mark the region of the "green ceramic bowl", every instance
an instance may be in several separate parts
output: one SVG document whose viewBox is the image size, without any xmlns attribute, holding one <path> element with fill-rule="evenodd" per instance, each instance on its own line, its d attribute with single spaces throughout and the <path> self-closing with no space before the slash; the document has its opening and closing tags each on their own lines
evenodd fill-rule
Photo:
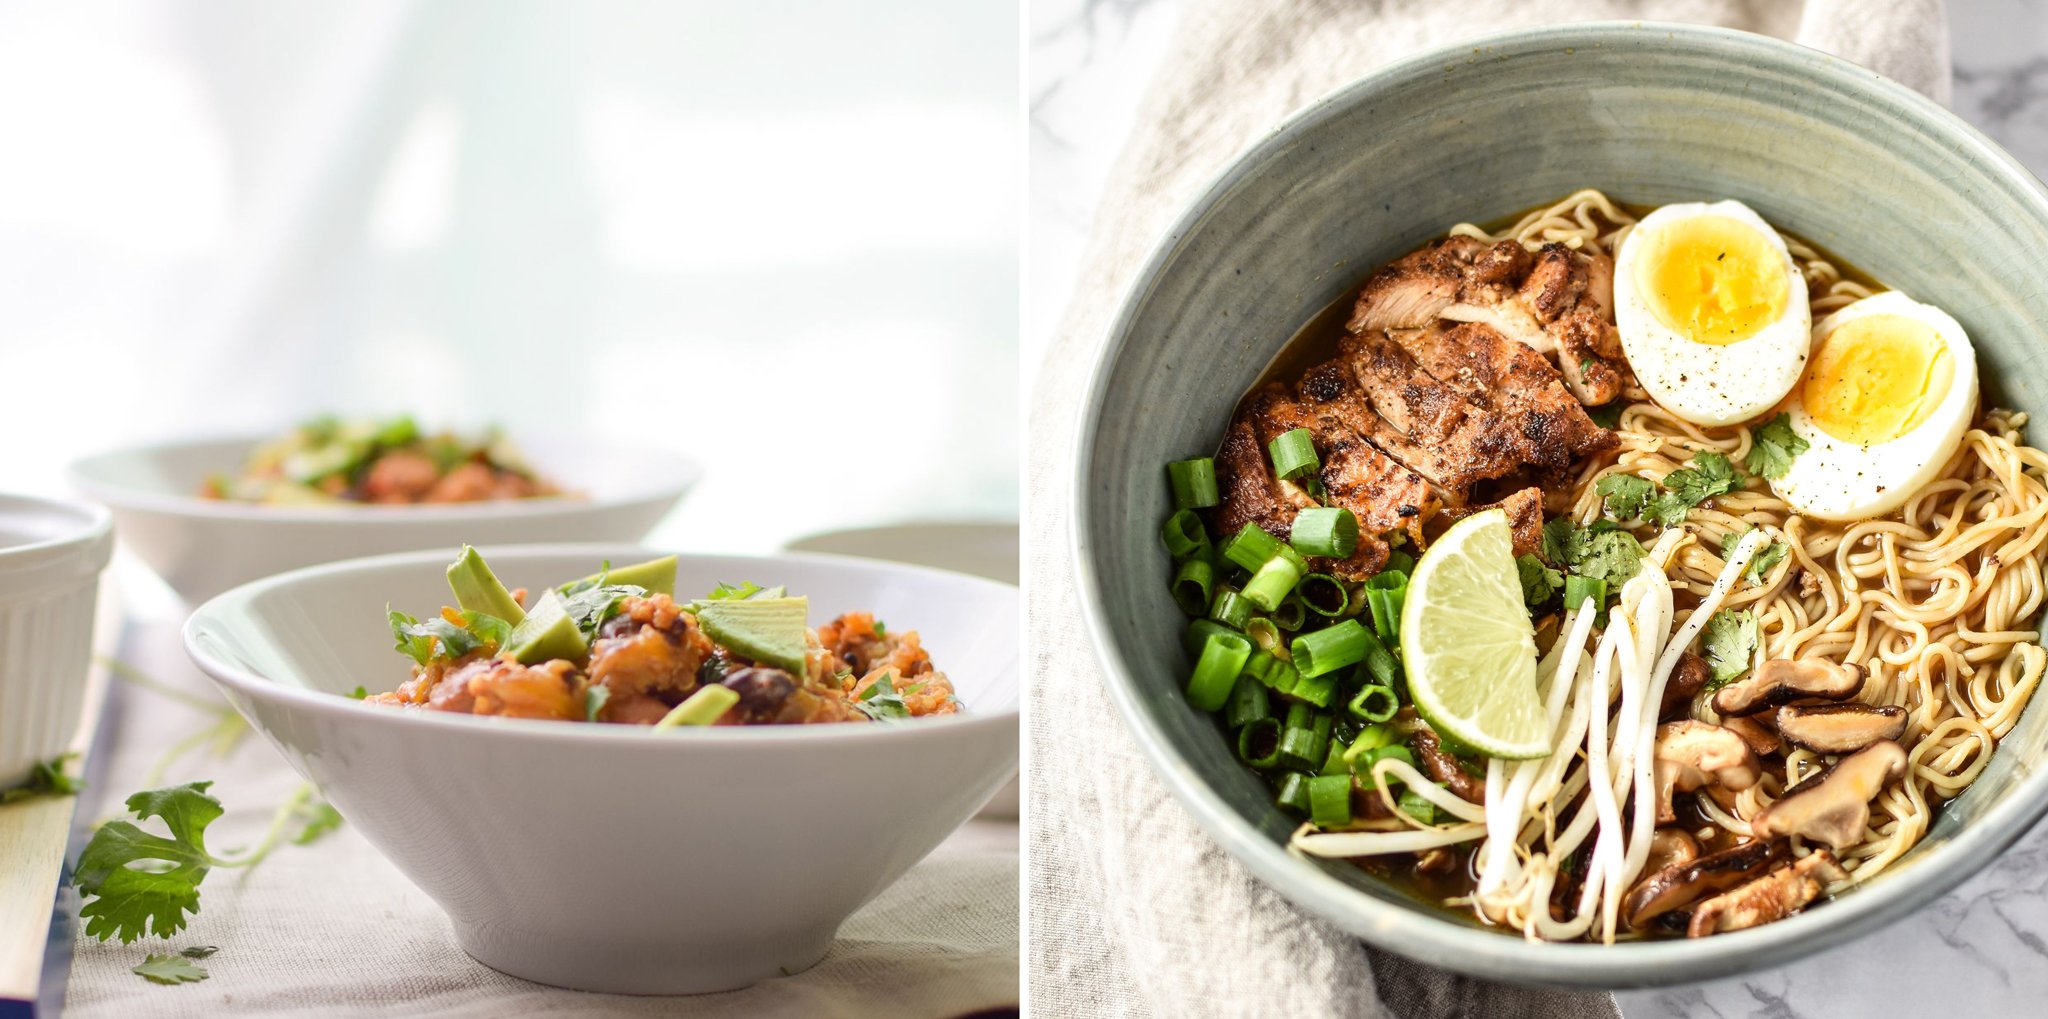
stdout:
<svg viewBox="0 0 2048 1019">
<path fill-rule="evenodd" d="M 1592 185 L 1623 201 L 1655 204 L 1734 197 L 1892 286 L 1948 309 L 1969 329 L 1981 358 L 1986 400 L 2048 413 L 2039 326 L 2048 316 L 2038 257 L 2048 250 L 2048 192 L 2009 156 L 1934 102 L 1859 67 L 1815 51 L 1748 34 L 1687 26 L 1609 23 L 1525 30 L 1409 60 L 1364 78 L 1306 109 L 1237 158 L 1166 236 L 1134 283 L 1103 351 L 1081 413 L 1074 513 L 1080 591 L 1116 704 L 1159 775 L 1221 845 L 1282 894 L 1378 946 L 1475 975 L 1512 981 L 1614 987 L 1693 981 L 1785 962 L 1859 935 L 1926 905 L 1992 860 L 2048 809 L 2048 707 L 2030 707 L 1973 787 L 1950 806 L 1911 856 L 1842 898 L 1775 924 L 1709 938 L 1606 946 L 1531 944 L 1417 902 L 1346 864 L 1309 862 L 1283 850 L 1292 827 L 1258 779 L 1239 765 L 1212 721 L 1183 702 L 1182 618 L 1165 591 L 1169 566 L 1156 531 L 1170 509 L 1163 464 L 1214 450 L 1234 404 L 1293 333 L 1380 263 L 1413 249 L 1459 221 L 1489 222 Z"/>
</svg>

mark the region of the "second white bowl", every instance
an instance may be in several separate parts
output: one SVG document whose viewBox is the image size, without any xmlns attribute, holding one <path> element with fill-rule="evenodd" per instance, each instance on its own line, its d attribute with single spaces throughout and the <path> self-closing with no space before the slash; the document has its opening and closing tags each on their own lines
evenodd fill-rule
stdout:
<svg viewBox="0 0 2048 1019">
<path fill-rule="evenodd" d="M 205 499 L 196 493 L 210 474 L 232 473 L 260 437 L 179 441 L 109 452 L 75 462 L 69 470 L 75 488 L 112 509 L 120 539 L 187 601 L 195 604 L 239 584 L 307 565 L 385 553 L 475 545 L 572 541 L 632 542 L 643 538 L 697 481 L 701 471 L 693 461 L 664 450 L 584 437 L 515 435 L 516 442 L 541 474 L 578 495 L 556 498 L 413 506 L 349 505 L 330 507 L 283 507 Z"/>
</svg>

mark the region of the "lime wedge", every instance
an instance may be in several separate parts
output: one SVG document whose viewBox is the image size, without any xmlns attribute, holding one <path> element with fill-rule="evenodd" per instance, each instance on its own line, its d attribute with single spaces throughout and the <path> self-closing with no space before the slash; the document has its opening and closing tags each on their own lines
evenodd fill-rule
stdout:
<svg viewBox="0 0 2048 1019">
<path fill-rule="evenodd" d="M 1506 513 L 1497 509 L 1476 513 L 1457 522 L 1429 547 L 1410 578 L 1401 615 L 1401 647 L 1411 695 L 1419 714 L 1442 736 L 1492 757 L 1512 760 L 1545 757 L 1550 751 L 1547 719 L 1536 688 L 1536 652 L 1531 621 L 1525 607 Z"/>
</svg>

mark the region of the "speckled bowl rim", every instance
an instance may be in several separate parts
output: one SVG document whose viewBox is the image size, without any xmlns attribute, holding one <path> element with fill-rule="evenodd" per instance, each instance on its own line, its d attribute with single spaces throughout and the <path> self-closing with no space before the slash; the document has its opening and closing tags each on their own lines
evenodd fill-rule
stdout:
<svg viewBox="0 0 2048 1019">
<path fill-rule="evenodd" d="M 1093 519 L 1091 446 L 1106 402 L 1108 380 L 1133 328 L 1137 312 L 1177 257 L 1182 241 L 1248 176 L 1266 170 L 1293 142 L 1398 81 L 1437 74 L 1447 58 L 1463 59 L 1479 49 L 1499 59 L 1569 47 L 1592 47 L 1647 31 L 1664 35 L 1669 46 L 1727 59 L 1731 66 L 1765 66 L 1853 90 L 1969 154 L 2014 200 L 2048 221 L 2048 191 L 2021 165 L 1970 125 L 1922 95 L 1841 58 L 1772 38 L 1726 29 L 1652 22 L 1592 22 L 1504 32 L 1433 51 L 1382 68 L 1312 103 L 1233 158 L 1155 247 L 1126 293 L 1089 380 L 1075 436 L 1072 547 L 1083 617 L 1106 675 L 1109 696 L 1155 772 L 1213 839 L 1263 881 L 1300 906 L 1383 949 L 1483 978 L 1530 984 L 1617 988 L 1692 982 L 1785 964 L 1875 930 L 1935 900 L 1990 863 L 2048 811 L 2048 768 L 2027 774 L 2007 796 L 1947 841 L 1884 876 L 1882 880 L 1818 909 L 1763 926 L 1702 939 L 1593 945 L 1536 943 L 1423 913 L 1367 895 L 1273 842 L 1204 782 L 1151 718 L 1104 622 L 1105 589 L 1093 563 L 1086 522 Z"/>
</svg>

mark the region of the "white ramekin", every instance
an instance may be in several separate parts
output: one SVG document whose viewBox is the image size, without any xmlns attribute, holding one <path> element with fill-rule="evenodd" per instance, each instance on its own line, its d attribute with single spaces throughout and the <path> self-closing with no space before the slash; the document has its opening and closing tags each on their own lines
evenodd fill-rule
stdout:
<svg viewBox="0 0 2048 1019">
<path fill-rule="evenodd" d="M 35 763 L 65 753 L 78 728 L 90 656 L 98 582 L 113 547 L 111 516 L 103 508 L 48 499 L 0 494 L 0 789 L 24 782 Z"/>
</svg>

